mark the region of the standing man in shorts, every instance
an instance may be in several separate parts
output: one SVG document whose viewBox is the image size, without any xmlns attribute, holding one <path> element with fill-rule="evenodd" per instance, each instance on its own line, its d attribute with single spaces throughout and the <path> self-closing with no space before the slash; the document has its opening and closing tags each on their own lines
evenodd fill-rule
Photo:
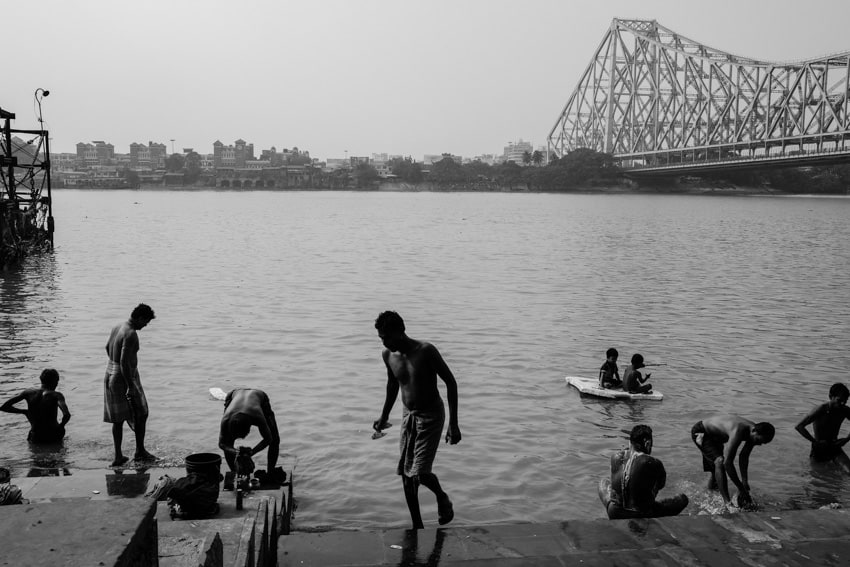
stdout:
<svg viewBox="0 0 850 567">
<path fill-rule="evenodd" d="M 796 429 L 802 436 L 811 442 L 810 458 L 814 461 L 823 462 L 832 461 L 840 465 L 846 472 L 850 473 L 850 460 L 842 447 L 850 440 L 850 436 L 838 440 L 840 428 L 845 419 L 850 419 L 850 410 L 847 406 L 848 397 L 850 397 L 850 391 L 843 383 L 836 383 L 829 389 L 829 401 L 814 408 L 797 424 Z M 815 435 L 810 434 L 806 428 L 811 423 Z"/>
<path fill-rule="evenodd" d="M 774 438 L 775 430 L 771 423 L 763 422 L 757 424 L 737 416 L 713 416 L 694 424 L 691 434 L 693 442 L 701 450 L 704 471 L 711 473 L 708 488 L 713 490 L 719 488 L 725 504 L 728 508 L 732 503 L 729 493 L 727 475 L 738 489 L 738 506 L 743 507 L 753 505 L 748 478 L 748 467 L 750 453 L 755 446 L 768 443 Z M 735 466 L 734 460 L 742 444 L 739 459 L 740 478 Z"/>
<path fill-rule="evenodd" d="M 435 493 L 437 500 L 439 525 L 450 523 L 454 516 L 452 503 L 431 471 L 445 421 L 445 410 L 437 385 L 437 375 L 445 382 L 449 408 L 449 424 L 445 439 L 453 445 L 461 441 L 458 419 L 457 382 L 435 345 L 407 337 L 402 317 L 394 311 L 385 311 L 376 318 L 375 327 L 384 346 L 382 357 L 387 370 L 386 396 L 380 418 L 372 424 L 376 432 L 386 428 L 389 414 L 400 391 L 404 408 L 400 444 L 401 456 L 396 472 L 402 476 L 404 492 L 414 529 L 424 529 L 418 499 L 418 488 L 421 484 Z"/>
<path fill-rule="evenodd" d="M 137 332 L 145 327 L 155 318 L 154 311 L 147 304 L 139 304 L 132 312 L 129 319 L 115 326 L 112 330 L 106 345 L 106 351 L 109 358 L 104 381 L 104 422 L 111 423 L 115 454 L 115 459 L 110 466 L 120 466 L 130 460 L 122 454 L 123 424 L 126 421 L 135 434 L 136 448 L 134 458 L 138 461 L 152 461 L 157 458 L 147 451 L 144 446 L 148 408 L 146 397 L 140 381 L 137 354 L 139 350 L 139 341 Z"/>
</svg>

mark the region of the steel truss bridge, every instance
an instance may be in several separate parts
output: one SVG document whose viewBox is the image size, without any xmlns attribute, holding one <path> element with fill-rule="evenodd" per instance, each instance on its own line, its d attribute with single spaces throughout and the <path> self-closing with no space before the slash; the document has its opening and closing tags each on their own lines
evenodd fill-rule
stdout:
<svg viewBox="0 0 850 567">
<path fill-rule="evenodd" d="M 654 175 L 699 173 L 711 170 L 850 162 L 850 126 L 848 94 L 850 90 L 850 51 L 797 62 L 768 62 L 731 54 L 692 41 L 651 20 L 614 20 L 548 136 L 548 152 L 560 156 L 581 147 L 611 154 L 630 175 Z"/>
</svg>

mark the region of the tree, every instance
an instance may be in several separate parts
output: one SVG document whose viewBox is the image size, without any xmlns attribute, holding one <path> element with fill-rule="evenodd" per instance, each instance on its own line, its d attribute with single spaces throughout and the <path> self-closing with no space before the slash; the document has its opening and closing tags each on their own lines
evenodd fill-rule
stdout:
<svg viewBox="0 0 850 567">
<path fill-rule="evenodd" d="M 539 150 L 535 150 L 531 156 L 531 160 L 534 164 L 534 165 L 539 167 L 545 158 L 544 154 Z"/>
<path fill-rule="evenodd" d="M 523 164 L 526 166 L 530 165 L 530 164 L 532 160 L 532 156 L 530 152 L 526 150 L 526 151 L 523 152 L 522 159 Z"/>
<path fill-rule="evenodd" d="M 172 153 L 166 160 L 165 166 L 167 171 L 173 173 L 182 171 L 184 167 L 185 163 L 185 159 L 182 154 Z"/>
<path fill-rule="evenodd" d="M 410 183 L 417 183 L 421 182 L 423 178 L 422 167 L 420 163 L 414 161 L 409 157 L 405 158 L 394 158 L 389 161 L 390 172 L 403 181 Z"/>
<path fill-rule="evenodd" d="M 359 162 L 352 173 L 358 188 L 365 188 L 369 187 L 380 178 L 376 169 L 371 165 L 364 162 Z"/>
<path fill-rule="evenodd" d="M 198 181 L 202 172 L 201 161 L 201 157 L 196 151 L 191 151 L 186 155 L 184 168 L 185 170 L 185 180 L 187 184 L 193 184 Z"/>
<path fill-rule="evenodd" d="M 469 179 L 467 173 L 462 166 L 449 157 L 445 157 L 439 161 L 431 164 L 431 170 L 429 174 L 429 180 L 441 185 L 464 183 Z"/>
<path fill-rule="evenodd" d="M 513 161 L 506 161 L 497 167 L 498 176 L 501 183 L 508 186 L 510 190 L 513 190 L 514 184 L 518 183 L 521 179 L 522 173 L 522 168 Z"/>
</svg>

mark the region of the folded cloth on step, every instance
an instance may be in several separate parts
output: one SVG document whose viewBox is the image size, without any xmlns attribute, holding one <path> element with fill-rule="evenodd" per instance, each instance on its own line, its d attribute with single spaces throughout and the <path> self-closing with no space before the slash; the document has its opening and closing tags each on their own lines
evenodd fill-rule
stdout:
<svg viewBox="0 0 850 567">
<path fill-rule="evenodd" d="M 13 505 L 22 503 L 22 491 L 18 486 L 6 483 L 4 484 L 0 484 L 0 505 Z"/>
<path fill-rule="evenodd" d="M 190 473 L 185 477 L 175 480 L 168 494 L 169 504 L 178 504 L 182 513 L 182 517 L 189 518 L 202 518 L 212 516 L 218 512 L 217 500 L 219 493 L 219 479 L 212 479 L 207 475 L 195 473 Z"/>
<path fill-rule="evenodd" d="M 165 500 L 168 496 L 175 483 L 175 479 L 166 474 L 159 478 L 155 484 L 145 494 L 146 497 L 159 501 Z"/>
</svg>

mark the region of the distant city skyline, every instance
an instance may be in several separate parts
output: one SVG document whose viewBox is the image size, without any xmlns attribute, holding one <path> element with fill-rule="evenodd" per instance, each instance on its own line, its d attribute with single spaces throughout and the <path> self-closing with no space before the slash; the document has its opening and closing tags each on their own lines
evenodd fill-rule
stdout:
<svg viewBox="0 0 850 567">
<path fill-rule="evenodd" d="M 614 17 L 653 19 L 683 35 L 727 52 L 772 61 L 799 60 L 850 49 L 845 30 L 850 4 L 843 0 L 744 2 L 728 0 L 700 3 L 677 0 L 605 0 L 595 3 L 560 0 L 531 0 L 521 3 L 505 0 L 433 0 L 425 4 L 395 0 L 326 0 L 319 2 L 257 0 L 241 3 L 212 0 L 203 3 L 151 0 L 143 6 L 102 0 L 44 0 L 37 4 L 16 1 L 4 6 L 4 40 L 11 48 L 6 78 L 0 86 L 0 108 L 17 113 L 16 128 L 34 128 L 38 125 L 33 94 L 39 87 L 52 92 L 41 104 L 46 128 L 50 130 L 52 151 L 71 153 L 79 141 L 107 140 L 117 148 L 150 141 L 167 144 L 169 151 L 189 147 L 207 152 L 215 140 L 249 140 L 258 148 L 303 148 L 319 159 L 387 153 L 415 156 L 446 153 L 465 156 L 498 153 L 510 142 L 522 139 L 541 147 Z"/>
</svg>

